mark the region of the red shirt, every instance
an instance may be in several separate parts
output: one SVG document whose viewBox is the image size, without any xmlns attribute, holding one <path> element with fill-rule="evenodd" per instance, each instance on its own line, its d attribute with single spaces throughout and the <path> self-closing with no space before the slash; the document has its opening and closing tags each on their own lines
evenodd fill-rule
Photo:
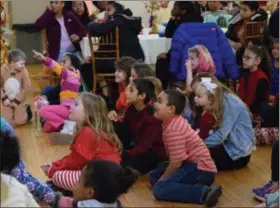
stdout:
<svg viewBox="0 0 280 208">
<path fill-rule="evenodd" d="M 116 109 L 123 112 L 128 108 L 128 105 L 126 101 L 125 86 L 124 86 L 120 84 L 119 87 L 119 97 L 116 103 Z"/>
<path fill-rule="evenodd" d="M 169 160 L 172 164 L 172 162 L 191 162 L 197 164 L 197 169 L 208 172 L 217 172 L 216 165 L 211 157 L 208 149 L 201 138 L 198 135 L 196 131 L 192 129 L 189 123 L 181 116 L 173 116 L 163 124 L 163 138 L 166 149 L 169 156 Z"/>
<path fill-rule="evenodd" d="M 105 139 L 100 138 L 98 142 L 96 132 L 92 128 L 88 127 L 83 127 L 80 131 L 76 136 L 73 142 L 70 147 L 70 154 L 61 159 L 56 161 L 52 163 L 52 166 L 48 174 L 49 179 L 50 177 L 51 179 L 55 172 L 65 170 L 81 170 L 88 162 L 92 160 L 99 159 L 111 161 L 120 164 L 120 153 L 118 149 L 110 144 Z"/>
<path fill-rule="evenodd" d="M 128 108 L 124 118 L 124 123 L 128 124 L 133 134 L 133 139 L 135 143 L 135 147 L 130 150 L 129 153 L 132 156 L 149 151 L 153 151 L 162 157 L 166 157 L 166 153 L 162 138 L 162 130 L 161 121 L 157 120 L 154 116 L 154 107 L 148 104 L 142 111 L 137 111 L 133 105 Z"/>
<path fill-rule="evenodd" d="M 209 136 L 210 132 L 213 128 L 214 123 L 215 125 L 215 120 L 213 115 L 212 114 L 208 112 L 204 112 L 200 117 L 199 122 L 199 134 L 200 138 L 204 140 Z"/>
</svg>

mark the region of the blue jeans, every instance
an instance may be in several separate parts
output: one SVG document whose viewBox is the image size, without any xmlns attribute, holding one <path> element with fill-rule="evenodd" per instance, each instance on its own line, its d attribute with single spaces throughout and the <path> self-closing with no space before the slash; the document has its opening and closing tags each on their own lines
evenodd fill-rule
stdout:
<svg viewBox="0 0 280 208">
<path fill-rule="evenodd" d="M 165 179 L 161 181 L 157 182 L 164 172 L 166 168 L 161 168 L 151 171 L 149 175 L 150 182 L 153 186 L 152 190 L 154 195 L 158 200 L 173 201 L 190 203 L 203 204 L 205 199 L 204 194 L 214 182 L 216 173 L 202 171 L 197 169 L 197 165 L 193 163 L 187 163 L 185 162 L 178 171 L 174 173 Z"/>
</svg>

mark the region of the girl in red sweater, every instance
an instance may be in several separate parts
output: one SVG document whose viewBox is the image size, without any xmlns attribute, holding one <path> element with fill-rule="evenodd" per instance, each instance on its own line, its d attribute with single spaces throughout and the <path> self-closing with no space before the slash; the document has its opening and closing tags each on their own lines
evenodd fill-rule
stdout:
<svg viewBox="0 0 280 208">
<path fill-rule="evenodd" d="M 222 101 L 223 95 L 222 90 L 217 84 L 213 83 L 212 79 L 207 77 L 202 77 L 200 83 L 196 89 L 195 93 L 194 102 L 197 107 L 201 107 L 202 108 L 202 112 L 200 116 L 197 120 L 198 121 L 197 125 L 196 125 L 199 130 L 199 136 L 204 140 L 210 135 L 212 131 L 218 128 L 223 118 L 222 107 Z"/>
<path fill-rule="evenodd" d="M 81 174 L 82 169 L 89 161 L 99 159 L 111 161 L 120 164 L 120 158 L 121 144 L 114 130 L 112 123 L 107 117 L 108 113 L 105 101 L 99 96 L 88 93 L 81 93 L 70 108 L 70 120 L 75 121 L 77 125 L 77 132 L 70 148 L 71 153 L 61 159 L 56 161 L 51 164 L 44 165 L 41 167 L 46 176 L 52 179 L 52 183 L 56 186 L 65 190 L 72 191 Z"/>
</svg>

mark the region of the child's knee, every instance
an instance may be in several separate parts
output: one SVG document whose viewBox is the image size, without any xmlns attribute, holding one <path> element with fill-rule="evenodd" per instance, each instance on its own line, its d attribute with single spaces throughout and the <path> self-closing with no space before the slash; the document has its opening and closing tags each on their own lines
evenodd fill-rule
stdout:
<svg viewBox="0 0 280 208">
<path fill-rule="evenodd" d="M 159 200 L 163 200 L 167 194 L 168 194 L 166 189 L 167 183 L 168 182 L 159 181 L 161 182 L 158 182 L 154 185 L 152 189 L 154 197 Z"/>
</svg>

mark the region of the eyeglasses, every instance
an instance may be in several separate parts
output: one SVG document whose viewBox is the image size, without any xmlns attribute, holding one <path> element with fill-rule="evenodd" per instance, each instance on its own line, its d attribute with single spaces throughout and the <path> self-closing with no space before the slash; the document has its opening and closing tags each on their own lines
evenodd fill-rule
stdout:
<svg viewBox="0 0 280 208">
<path fill-rule="evenodd" d="M 251 59 L 255 59 L 257 57 L 253 57 L 244 55 L 243 58 L 243 59 L 247 60 Z"/>
</svg>

